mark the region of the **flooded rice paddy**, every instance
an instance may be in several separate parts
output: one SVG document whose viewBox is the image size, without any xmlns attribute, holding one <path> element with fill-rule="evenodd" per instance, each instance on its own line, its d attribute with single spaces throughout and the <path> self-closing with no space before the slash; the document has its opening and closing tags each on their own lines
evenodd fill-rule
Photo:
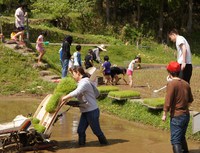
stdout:
<svg viewBox="0 0 200 153">
<path fill-rule="evenodd" d="M 101 153 L 132 153 L 130 152 L 139 153 L 172 153 L 172 149 L 170 143 L 170 137 L 169 132 L 158 130 L 154 128 L 125 120 L 116 117 L 111 115 L 101 113 L 100 119 L 101 127 L 103 131 L 109 142 L 109 145 L 105 146 L 101 146 L 98 141 L 96 136 L 92 132 L 89 127 L 87 131 L 86 145 L 83 147 L 79 147 L 77 143 L 78 138 L 76 132 L 73 132 L 77 129 L 74 121 L 78 121 L 80 114 L 78 108 L 71 108 L 70 110 L 63 114 L 62 118 L 56 122 L 52 130 L 52 133 L 50 139 L 58 141 L 58 147 L 48 150 L 41 150 L 36 152 L 41 153 L 45 153 L 49 152 L 64 153 L 66 152 L 71 153 L 86 153 L 90 152 Z M 39 104 L 42 100 L 42 98 L 29 98 L 21 96 L 23 97 L 0 97 L 0 108 L 5 107 L 6 111 L 0 113 L 1 124 L 5 119 L 1 119 L 7 115 L 5 113 L 15 111 L 11 114 L 14 116 L 21 114 L 26 115 L 27 112 L 34 112 Z M 200 153 L 200 143 L 196 142 L 188 141 L 189 148 L 191 153 Z M 67 105 L 63 110 L 67 109 Z"/>
</svg>

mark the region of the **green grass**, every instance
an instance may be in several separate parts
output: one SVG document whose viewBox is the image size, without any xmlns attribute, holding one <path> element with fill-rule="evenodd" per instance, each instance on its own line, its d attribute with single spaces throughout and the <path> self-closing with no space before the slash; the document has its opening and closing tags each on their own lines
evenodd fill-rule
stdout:
<svg viewBox="0 0 200 153">
<path fill-rule="evenodd" d="M 24 56 L 9 49 L 0 44 L 0 77 L 0 93 L 4 95 L 14 94 L 19 93 L 22 91 L 29 94 L 42 94 L 50 92 L 54 89 L 55 85 L 54 83 L 49 83 L 44 81 L 39 78 L 39 74 L 37 70 L 32 67 L 33 63 L 35 63 L 33 59 L 34 59 L 33 56 Z M 38 88 L 38 86 L 42 86 L 42 88 Z"/>
</svg>

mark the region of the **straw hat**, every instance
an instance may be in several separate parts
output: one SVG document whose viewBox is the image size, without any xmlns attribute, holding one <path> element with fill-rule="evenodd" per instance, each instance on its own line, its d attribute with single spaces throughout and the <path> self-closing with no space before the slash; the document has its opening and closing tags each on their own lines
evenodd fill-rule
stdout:
<svg viewBox="0 0 200 153">
<path fill-rule="evenodd" d="M 103 44 L 99 45 L 101 46 L 96 46 L 99 48 L 103 51 L 108 51 L 105 49 L 105 45 Z"/>
</svg>

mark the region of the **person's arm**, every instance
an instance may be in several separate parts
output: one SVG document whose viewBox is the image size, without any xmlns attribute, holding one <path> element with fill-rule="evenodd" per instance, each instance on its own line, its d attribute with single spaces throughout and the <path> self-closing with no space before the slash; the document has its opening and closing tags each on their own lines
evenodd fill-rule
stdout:
<svg viewBox="0 0 200 153">
<path fill-rule="evenodd" d="M 187 52 L 186 45 L 184 44 L 180 44 L 180 46 L 183 56 L 183 60 L 181 66 L 181 70 L 183 70 L 185 68 L 186 64 L 186 60 Z"/>
<path fill-rule="evenodd" d="M 62 97 L 62 103 L 65 102 L 66 102 L 73 97 L 69 94 L 67 95 Z"/>
<path fill-rule="evenodd" d="M 173 101 L 174 95 L 173 97 L 174 90 L 172 89 L 170 84 L 168 82 L 167 87 L 167 89 L 165 98 L 165 102 L 163 107 L 163 111 L 162 120 L 165 121 L 166 121 L 167 117 L 167 112 L 170 110 L 171 106 L 171 102 Z"/>
<path fill-rule="evenodd" d="M 167 111 L 163 111 L 162 120 L 162 121 L 166 121 L 167 117 Z"/>
<path fill-rule="evenodd" d="M 66 101 L 66 102 L 70 99 L 74 97 L 76 97 L 81 94 L 84 93 L 85 89 L 84 84 L 79 84 L 76 89 L 71 92 L 65 96 L 63 97 L 62 98 L 62 102 Z"/>
</svg>

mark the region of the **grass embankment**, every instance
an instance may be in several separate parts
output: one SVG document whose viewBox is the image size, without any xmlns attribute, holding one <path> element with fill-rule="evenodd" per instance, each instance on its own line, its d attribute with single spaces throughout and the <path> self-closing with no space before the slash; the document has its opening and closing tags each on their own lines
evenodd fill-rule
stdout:
<svg viewBox="0 0 200 153">
<path fill-rule="evenodd" d="M 51 83 L 48 83 L 39 78 L 39 74 L 37 70 L 33 68 L 33 63 L 35 63 L 34 58 L 32 55 L 24 56 L 9 49 L 8 49 L 0 44 L 0 58 L 1 56 L 0 65 L 0 91 L 1 95 L 7 95 L 16 94 L 21 92 L 29 94 L 37 94 L 41 95 L 42 94 L 51 93 L 55 87 L 55 84 Z"/>
</svg>

